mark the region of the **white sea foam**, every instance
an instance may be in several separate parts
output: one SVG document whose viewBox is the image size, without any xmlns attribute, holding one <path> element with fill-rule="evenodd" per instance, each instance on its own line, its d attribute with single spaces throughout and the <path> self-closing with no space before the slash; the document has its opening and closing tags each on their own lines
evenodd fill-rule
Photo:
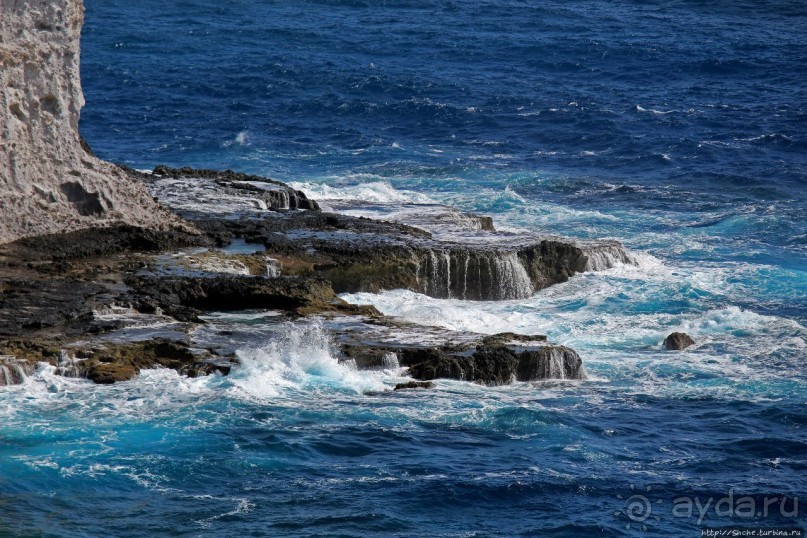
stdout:
<svg viewBox="0 0 807 538">
<path fill-rule="evenodd" d="M 639 105 L 636 105 L 636 110 L 641 113 L 645 112 L 654 114 L 659 115 L 665 115 L 670 114 L 676 112 L 676 110 L 672 110 L 664 111 L 651 108 L 645 108 Z"/>
<path fill-rule="evenodd" d="M 259 400 L 275 398 L 285 393 L 293 394 L 299 391 L 339 391 L 357 393 L 385 390 L 386 386 L 373 372 L 357 371 L 354 364 L 339 361 L 338 354 L 329 335 L 320 322 L 301 324 L 287 324 L 283 332 L 260 347 L 242 349 L 237 352 L 241 365 L 233 370 L 227 381 L 234 393 Z"/>
<path fill-rule="evenodd" d="M 392 203 L 399 204 L 403 203 L 434 204 L 435 200 L 421 193 L 405 190 L 398 190 L 388 182 L 376 180 L 358 184 L 341 186 L 333 186 L 327 183 L 309 181 L 305 182 L 292 182 L 288 184 L 295 189 L 303 191 L 307 196 L 318 201 L 347 201 L 377 203 Z"/>
<path fill-rule="evenodd" d="M 341 295 L 348 302 L 373 305 L 382 312 L 414 323 L 488 334 L 511 331 L 524 334 L 547 334 L 551 340 L 571 346 L 581 353 L 588 371 L 595 380 L 634 377 L 642 379 L 656 390 L 671 382 L 666 372 L 672 367 L 681 369 L 675 375 L 682 383 L 700 371 L 736 386 L 752 379 L 776 382 L 781 378 L 780 368 L 771 368 L 769 361 L 778 361 L 792 370 L 798 368 L 798 357 L 807 350 L 807 328 L 792 319 L 764 315 L 726 304 L 729 296 L 743 293 L 743 288 L 735 288 L 736 273 L 730 267 L 677 267 L 668 265 L 648 254 L 638 253 L 636 265 L 620 265 L 601 272 L 576 275 L 567 282 L 540 291 L 527 300 L 495 302 L 478 302 L 429 298 L 409 291 L 390 291 L 377 294 L 361 293 Z M 664 351 L 661 345 L 665 335 L 681 330 L 692 335 L 698 344 L 683 354 Z M 686 389 L 688 394 L 706 389 L 696 384 Z M 759 267 L 746 267 L 746 271 L 759 271 Z M 728 396 L 737 394 L 726 388 Z"/>
<path fill-rule="evenodd" d="M 221 145 L 224 147 L 230 147 L 234 145 L 242 146 L 247 145 L 250 137 L 250 133 L 245 130 L 237 133 L 234 138 L 226 141 Z"/>
</svg>

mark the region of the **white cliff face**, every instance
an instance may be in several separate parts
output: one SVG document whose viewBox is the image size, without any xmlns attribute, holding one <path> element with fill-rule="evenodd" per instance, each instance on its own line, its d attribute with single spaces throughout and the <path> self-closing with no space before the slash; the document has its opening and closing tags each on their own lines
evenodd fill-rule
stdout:
<svg viewBox="0 0 807 538">
<path fill-rule="evenodd" d="M 142 185 L 132 181 L 117 167 L 89 155 L 81 146 L 78 130 L 79 114 L 84 102 L 79 73 L 80 35 L 84 14 L 83 0 L 0 0 L 0 244 L 22 237 L 105 225 L 117 222 L 160 228 L 177 224 L 177 219 L 158 206 Z"/>
</svg>

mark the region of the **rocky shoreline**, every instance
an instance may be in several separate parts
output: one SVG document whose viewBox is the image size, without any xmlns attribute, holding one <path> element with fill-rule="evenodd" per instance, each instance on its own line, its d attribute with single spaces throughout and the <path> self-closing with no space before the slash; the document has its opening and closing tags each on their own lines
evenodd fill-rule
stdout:
<svg viewBox="0 0 807 538">
<path fill-rule="evenodd" d="M 507 335 L 488 337 L 410 326 L 384 316 L 373 307 L 350 305 L 338 297 L 339 293 L 407 289 L 433 297 L 472 300 L 521 299 L 579 273 L 634 261 L 617 241 L 586 242 L 497 231 L 491 217 L 467 214 L 440 205 L 414 205 L 395 215 L 373 206 L 373 218 L 329 210 L 299 190 L 273 179 L 234 172 L 160 166 L 146 173 L 99 160 L 77 132 L 83 100 L 79 64 L 84 7 L 81 0 L 61 0 L 39 5 L 0 0 L 0 82 L 8 90 L 0 95 L 0 141 L 6 149 L 0 169 L 0 385 L 21 383 L 41 363 L 49 363 L 60 375 L 84 377 L 100 384 L 127 381 L 148 367 L 172 368 L 185 375 L 227 374 L 237 361 L 233 349 L 202 345 L 195 336 L 211 311 L 276 310 L 280 319 L 323 318 L 339 347 L 340 359 L 359 368 L 376 368 L 386 363 L 404 366 L 423 388 L 434 378 L 446 377 L 488 384 L 547 379 L 583 379 L 585 374 L 580 357 L 571 349 L 547 343 L 544 336 Z"/>
<path fill-rule="evenodd" d="M 350 331 L 335 323 L 331 331 L 345 361 L 352 361 L 357 368 L 379 368 L 385 359 L 407 368 L 410 376 L 419 381 L 452 378 L 493 385 L 547 379 L 585 379 L 581 358 L 572 349 L 547 343 L 545 337 L 506 334 L 487 338 L 430 328 L 430 337 L 423 337 L 423 330 L 383 316 L 372 307 L 346 304 L 337 293 L 405 288 L 435 297 L 491 300 L 517 298 L 608 263 L 630 263 L 630 255 L 615 242 L 579 244 L 571 240 L 512 237 L 496 232 L 488 218 L 468 216 L 482 222 L 471 234 L 476 240 L 443 240 L 423 227 L 322 211 L 316 201 L 278 181 L 230 172 L 159 167 L 151 174 L 129 171 L 130 176 L 157 192 L 165 187 L 157 182 L 177 181 L 229 197 L 244 208 L 219 217 L 208 212 L 183 210 L 179 201 L 161 200 L 189 223 L 184 230 L 152 230 L 124 224 L 21 239 L 0 247 L 0 385 L 21 382 L 41 362 L 50 363 L 63 375 L 85 377 L 100 384 L 131 380 L 142 368 L 167 367 L 186 375 L 227 374 L 237 360 L 231 352 L 197 347 L 191 335 L 210 311 L 275 310 L 285 319 L 352 319 Z M 120 337 L 121 333 L 144 317 L 155 316 L 178 327 L 172 338 Z M 129 319 L 105 315 L 116 310 L 128 312 Z"/>
</svg>

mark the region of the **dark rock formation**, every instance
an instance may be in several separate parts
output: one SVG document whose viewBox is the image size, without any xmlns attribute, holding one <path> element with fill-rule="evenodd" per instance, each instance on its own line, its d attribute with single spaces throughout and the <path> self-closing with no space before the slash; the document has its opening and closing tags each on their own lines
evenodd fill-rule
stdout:
<svg viewBox="0 0 807 538">
<path fill-rule="evenodd" d="M 497 346 L 481 345 L 472 353 L 430 349 L 418 351 L 414 353 L 402 353 L 401 364 L 411 364 L 410 375 L 416 379 L 427 380 L 442 378 L 447 378 L 471 381 L 488 385 L 502 385 L 517 381 L 530 381 L 550 379 L 584 379 L 585 375 L 580 357 L 570 348 L 552 345 L 520 351 L 504 345 Z"/>
<path fill-rule="evenodd" d="M 181 321 L 196 321 L 201 310 L 230 311 L 257 308 L 291 311 L 301 315 L 327 310 L 333 310 L 344 304 L 334 293 L 329 283 L 321 279 L 284 277 L 272 278 L 246 276 L 192 277 L 164 277 L 144 275 L 129 278 L 127 282 L 132 289 L 131 300 L 137 309 L 143 312 L 154 311 L 158 308 L 167 314 Z"/>
<path fill-rule="evenodd" d="M 138 370 L 133 366 L 129 364 L 111 363 L 95 363 L 87 368 L 85 377 L 97 384 L 111 384 L 129 380 L 133 378 L 138 374 Z"/>
<path fill-rule="evenodd" d="M 133 379 L 142 369 L 160 367 L 172 369 L 192 377 L 218 372 L 224 375 L 229 373 L 232 359 L 217 357 L 208 352 L 199 354 L 191 351 L 187 343 L 161 338 L 129 342 L 84 341 L 65 344 L 57 339 L 21 339 L 0 340 L 0 385 L 20 383 L 34 372 L 36 363 L 47 362 L 57 367 L 57 373 L 67 377 L 86 378 L 100 384 L 108 384 Z"/>
<path fill-rule="evenodd" d="M 687 348 L 696 343 L 690 336 L 685 333 L 675 332 L 666 337 L 663 343 L 664 347 L 669 350 L 682 350 Z"/>
<path fill-rule="evenodd" d="M 431 205 L 422 220 L 414 217 L 413 225 L 316 211 L 267 211 L 272 209 L 301 208 L 317 209 L 302 193 L 272 179 L 226 171 L 157 167 L 152 174 L 139 174 L 153 185 L 167 178 L 182 182 L 182 188 L 174 183 L 160 187 L 155 193 L 222 245 L 234 237 L 265 245 L 268 256 L 287 258 L 287 265 L 309 266 L 309 272 L 315 272 L 331 282 L 336 292 L 376 292 L 387 289 L 404 288 L 440 298 L 459 298 L 471 300 L 493 300 L 527 298 L 536 290 L 564 281 L 579 272 L 606 269 L 620 263 L 635 263 L 617 241 L 575 241 L 495 232 L 490 217 L 462 214 L 449 208 L 442 214 Z M 225 198 L 240 219 L 211 218 L 200 209 L 200 202 L 214 213 Z M 446 231 L 455 219 L 474 225 L 455 238 Z M 199 182 L 213 182 L 215 194 L 199 186 Z M 183 189 L 199 189 L 197 195 L 177 195 Z M 436 236 L 418 226 L 431 227 L 441 232 Z M 255 209 L 250 202 L 260 202 L 265 208 Z"/>
<path fill-rule="evenodd" d="M 457 379 L 489 385 L 502 385 L 517 381 L 531 381 L 551 379 L 585 379 L 586 375 L 580 357 L 570 348 L 546 343 L 546 337 L 541 335 L 531 336 L 504 333 L 485 337 L 468 333 L 454 333 L 443 330 L 430 334 L 427 328 L 395 324 L 385 336 L 384 331 L 365 327 L 339 335 L 342 353 L 361 369 L 387 368 L 391 364 L 409 367 L 409 375 L 416 379 L 426 381 L 441 378 Z M 410 331 L 423 334 L 421 341 L 442 340 L 442 345 L 396 343 L 395 339 Z M 376 325 L 390 324 L 388 320 L 375 320 Z"/>
<path fill-rule="evenodd" d="M 47 328 L 68 325 L 87 327 L 93 316 L 93 308 L 105 302 L 113 302 L 109 290 L 102 285 L 77 279 L 44 279 L 25 278 L 21 279 L 0 279 L 0 337 L 15 336 Z"/>
<path fill-rule="evenodd" d="M 105 228 L 87 229 L 67 233 L 27 238 L 0 246 L 0 337 L 11 337 L 49 329 L 57 330 L 69 336 L 102 330 L 95 321 L 94 312 L 115 303 L 123 287 L 123 274 L 134 271 L 138 259 L 134 253 L 156 252 L 192 245 L 209 244 L 210 240 L 206 237 L 179 231 L 153 231 L 126 225 Z"/>
<path fill-rule="evenodd" d="M 393 390 L 397 391 L 401 390 L 422 389 L 430 389 L 435 387 L 434 383 L 427 381 L 408 381 L 410 382 L 396 384 Z"/>
<path fill-rule="evenodd" d="M 74 232 L 39 236 L 22 239 L 15 242 L 0 246 L 0 256 L 14 257 L 23 261 L 42 262 L 53 262 L 114 255 L 129 252 L 162 252 L 186 247 L 211 245 L 212 240 L 205 235 L 177 230 L 153 230 L 127 225 L 116 225 L 106 227 L 79 230 Z"/>
<path fill-rule="evenodd" d="M 264 244 L 267 255 L 295 260 L 309 265 L 311 271 L 330 281 L 336 293 L 377 292 L 387 289 L 408 289 L 439 298 L 458 298 L 472 300 L 492 300 L 526 298 L 539 289 L 565 281 L 576 273 L 607 268 L 619 263 L 633 263 L 620 243 L 610 241 L 582 244 L 556 239 L 546 239 L 510 247 L 449 243 L 433 240 L 428 232 L 402 224 L 324 213 L 298 213 L 280 217 L 232 221 L 216 220 L 196 220 L 196 226 L 224 242 L 231 237 L 242 237 L 250 242 Z"/>
</svg>

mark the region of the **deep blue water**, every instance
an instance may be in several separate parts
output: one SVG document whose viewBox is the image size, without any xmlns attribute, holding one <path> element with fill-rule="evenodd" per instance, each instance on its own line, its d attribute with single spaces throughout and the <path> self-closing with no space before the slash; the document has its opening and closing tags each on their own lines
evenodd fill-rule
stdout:
<svg viewBox="0 0 807 538">
<path fill-rule="evenodd" d="M 101 157 L 141 169 L 161 164 L 237 169 L 286 180 L 322 199 L 433 200 L 492 215 L 499 226 L 591 238 L 617 237 L 637 255 L 641 265 L 578 276 L 526 300 L 486 303 L 433 299 L 403 291 L 345 296 L 409 320 L 469 331 L 543 333 L 580 351 L 591 381 L 491 388 L 445 381 L 434 391 L 405 394 L 382 392 L 400 378 L 397 372 L 356 373 L 337 365 L 327 332 L 320 326 L 281 326 L 249 316 L 217 317 L 215 322 L 241 328 L 243 366 L 229 378 L 183 379 L 164 371 L 145 372 L 138 381 L 105 388 L 56 377 L 45 367 L 23 387 L 0 389 L 0 533 L 54 536 L 273 536 L 277 535 L 406 536 L 699 536 L 702 525 L 805 526 L 805 508 L 789 518 L 794 496 L 807 500 L 807 110 L 807 9 L 802 2 L 569 2 L 556 6 L 524 1 L 445 0 L 257 2 L 87 0 L 81 69 L 87 104 L 82 113 L 81 132 Z M 672 514 L 674 498 L 716 502 L 730 494 L 763 503 L 764 498 L 789 496 L 785 507 L 751 519 L 709 512 L 703 521 Z M 682 355 L 663 352 L 658 344 L 672 330 L 687 330 L 699 344 Z M 651 501 L 651 513 L 632 519 L 626 514 L 632 494 Z"/>
</svg>

